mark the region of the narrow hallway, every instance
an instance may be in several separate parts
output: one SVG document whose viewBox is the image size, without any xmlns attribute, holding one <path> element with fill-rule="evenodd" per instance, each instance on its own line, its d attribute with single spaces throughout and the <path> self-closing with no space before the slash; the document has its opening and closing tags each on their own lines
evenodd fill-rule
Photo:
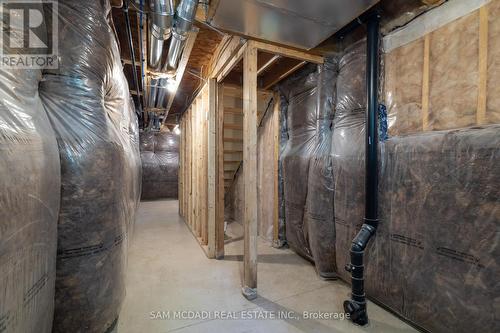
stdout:
<svg viewBox="0 0 500 333">
<path fill-rule="evenodd" d="M 253 301 L 248 301 L 240 294 L 242 267 L 243 239 L 237 238 L 226 244 L 226 255 L 224 260 L 208 260 L 178 213 L 178 202 L 174 200 L 141 202 L 129 253 L 126 285 L 127 295 L 119 318 L 118 333 L 213 332 L 414 332 L 413 328 L 374 304 L 370 302 L 370 324 L 365 327 L 355 326 L 346 319 L 304 319 L 304 310 L 313 315 L 324 313 L 342 313 L 342 301 L 347 298 L 350 289 L 342 282 L 321 281 L 317 276 L 313 266 L 290 250 L 274 249 L 263 242 L 259 242 L 259 297 Z M 262 315 L 268 317 L 286 313 L 290 318 L 278 319 L 262 319 Z M 181 312 L 186 319 L 174 318 L 174 312 Z M 238 233 L 238 224 L 232 223 L 233 233 Z M 220 317 L 226 316 L 226 320 L 214 319 L 218 312 Z M 198 317 L 211 315 L 206 319 Z"/>
</svg>

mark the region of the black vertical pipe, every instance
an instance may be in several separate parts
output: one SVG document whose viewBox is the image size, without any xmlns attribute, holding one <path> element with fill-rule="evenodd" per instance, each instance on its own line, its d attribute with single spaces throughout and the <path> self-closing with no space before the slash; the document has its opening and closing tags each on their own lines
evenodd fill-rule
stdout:
<svg viewBox="0 0 500 333">
<path fill-rule="evenodd" d="M 133 44 L 132 34 L 131 29 L 129 15 L 129 0 L 125 0 L 123 6 L 123 10 L 125 18 L 127 35 L 128 37 L 128 42 L 129 46 L 132 65 L 133 79 L 136 90 L 137 95 L 138 107 L 140 113 L 142 114 L 142 109 L 140 93 L 137 74 L 135 60 L 135 52 Z"/>
<path fill-rule="evenodd" d="M 350 319 L 355 323 L 360 325 L 364 325 L 368 323 L 368 318 L 366 308 L 366 296 L 364 290 L 364 262 L 363 264 L 364 251 L 371 237 L 375 235 L 378 224 L 378 132 L 377 122 L 378 100 L 379 32 L 379 16 L 377 12 L 368 18 L 367 27 L 367 49 L 366 72 L 367 106 L 366 116 L 365 161 L 365 215 L 364 222 L 359 232 L 353 240 L 350 252 L 351 262 L 346 266 L 346 270 L 351 273 L 351 278 L 352 290 L 351 299 L 344 302 L 344 311 L 350 315 Z"/>
<path fill-rule="evenodd" d="M 367 22 L 367 50 L 366 79 L 367 90 L 366 139 L 365 143 L 366 147 L 365 157 L 366 169 L 366 185 L 365 218 L 365 222 L 377 228 L 378 216 L 378 129 L 377 125 L 378 99 L 378 77 L 379 73 L 378 69 L 379 63 L 379 17 L 375 15 Z"/>
</svg>

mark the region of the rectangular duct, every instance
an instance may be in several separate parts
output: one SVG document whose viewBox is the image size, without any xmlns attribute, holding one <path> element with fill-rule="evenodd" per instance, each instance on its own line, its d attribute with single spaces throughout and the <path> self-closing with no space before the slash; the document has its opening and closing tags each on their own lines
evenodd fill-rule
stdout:
<svg viewBox="0 0 500 333">
<path fill-rule="evenodd" d="M 216 27 L 227 31 L 294 47 L 305 49 L 312 49 L 378 2 L 380 0 L 311 0 L 307 1 L 301 0 L 220 0 L 211 22 Z"/>
</svg>

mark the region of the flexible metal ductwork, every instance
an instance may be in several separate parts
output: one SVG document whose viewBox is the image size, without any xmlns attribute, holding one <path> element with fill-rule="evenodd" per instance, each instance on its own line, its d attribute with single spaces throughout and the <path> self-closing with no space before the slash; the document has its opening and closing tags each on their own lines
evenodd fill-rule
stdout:
<svg viewBox="0 0 500 333">
<path fill-rule="evenodd" d="M 173 24 L 174 9 L 173 0 L 150 0 L 150 13 L 151 17 L 150 32 L 150 49 L 149 66 L 154 70 L 159 70 L 161 66 L 161 61 L 163 54 L 163 43 L 170 38 Z"/>
<path fill-rule="evenodd" d="M 367 66 L 366 68 L 367 100 L 365 156 L 366 161 L 365 198 L 365 214 L 364 223 L 359 232 L 353 240 L 350 252 L 351 262 L 346 266 L 346 270 L 351 273 L 351 278 L 352 290 L 351 299 L 344 302 L 344 311 L 350 315 L 350 319 L 355 323 L 361 325 L 366 325 L 368 321 L 364 283 L 364 252 L 371 237 L 375 235 L 378 225 L 378 137 L 377 133 L 378 87 L 379 45 L 379 14 L 375 13 L 368 19 L 367 26 Z"/>
<path fill-rule="evenodd" d="M 187 38 L 187 34 L 191 29 L 198 5 L 198 0 L 182 0 L 177 9 L 173 32 L 168 54 L 168 59 L 163 69 L 166 72 L 171 73 L 175 73 Z"/>
</svg>

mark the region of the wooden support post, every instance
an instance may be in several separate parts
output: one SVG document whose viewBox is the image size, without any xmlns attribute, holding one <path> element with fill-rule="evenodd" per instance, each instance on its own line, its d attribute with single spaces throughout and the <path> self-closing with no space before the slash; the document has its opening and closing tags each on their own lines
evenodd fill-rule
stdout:
<svg viewBox="0 0 500 333">
<path fill-rule="evenodd" d="M 208 93 L 207 85 L 202 92 L 202 107 L 200 115 L 201 129 L 201 133 L 199 133 L 201 141 L 201 170 L 202 174 L 200 187 L 201 207 L 201 245 L 208 245 L 208 182 L 208 159 L 207 161 L 208 153 L 208 112 L 209 108 Z"/>
<path fill-rule="evenodd" d="M 196 132 L 192 134 L 196 136 L 196 156 L 197 160 L 196 177 L 196 224 L 195 233 L 196 237 L 201 238 L 202 225 L 202 216 L 201 197 L 202 175 L 202 139 L 203 133 L 202 128 L 202 124 L 203 100 L 200 94 L 200 97 L 198 97 L 196 115 Z"/>
<path fill-rule="evenodd" d="M 479 31 L 479 73 L 478 96 L 478 101 L 476 119 L 477 124 L 484 124 L 486 121 L 487 97 L 488 63 L 488 6 L 482 6 L 479 11 L 480 22 Z"/>
<path fill-rule="evenodd" d="M 280 94 L 275 92 L 274 97 L 273 122 L 274 153 L 274 167 L 273 169 L 274 173 L 273 177 L 274 181 L 274 196 L 273 222 L 273 244 L 276 248 L 280 246 L 279 233 L 279 160 L 280 138 Z"/>
<path fill-rule="evenodd" d="M 217 161 L 216 170 L 217 174 L 216 179 L 216 234 L 215 232 L 216 242 L 215 257 L 220 260 L 224 255 L 224 197 L 225 193 L 224 182 L 224 110 L 224 84 L 219 84 L 217 88 L 217 99 L 216 132 L 216 141 Z"/>
<path fill-rule="evenodd" d="M 182 131 L 179 139 L 180 143 L 179 152 L 179 169 L 177 173 L 179 176 L 179 181 L 177 182 L 178 186 L 178 190 L 177 191 L 179 199 L 179 214 L 180 216 L 184 216 L 183 210 L 184 194 L 184 164 L 185 166 L 184 157 L 184 152 L 186 148 L 186 143 L 184 140 L 184 132 Z M 182 128 L 182 123 L 181 121 L 180 128 Z"/>
<path fill-rule="evenodd" d="M 422 119 L 423 131 L 427 131 L 429 128 L 429 96 L 430 90 L 429 86 L 430 82 L 430 38 L 430 34 L 427 34 L 424 38 L 424 52 L 423 71 L 422 94 Z"/>
<path fill-rule="evenodd" d="M 196 120 L 197 104 L 196 102 L 192 105 L 190 121 L 191 125 L 190 133 L 191 139 L 191 178 L 192 182 L 191 185 L 190 202 L 191 206 L 190 213 L 190 227 L 194 234 L 195 233 L 196 217 L 196 210 L 197 208 L 196 203 L 197 199 L 196 195 L 197 187 L 197 166 L 196 143 L 196 132 L 197 134 Z"/>
<path fill-rule="evenodd" d="M 255 299 L 257 296 L 257 198 L 257 49 L 254 47 L 247 47 L 244 54 L 243 61 L 243 75 L 244 79 L 243 86 L 243 154 L 244 196 L 244 211 L 243 215 L 244 223 L 244 277 L 242 291 L 243 295 L 248 299 Z"/>
<path fill-rule="evenodd" d="M 217 114 L 217 83 L 215 79 L 208 79 L 208 149 L 207 153 L 208 169 L 208 190 L 207 194 L 208 204 L 208 258 L 216 258 L 216 193 L 217 189 L 216 187 L 217 165 L 217 147 L 216 143 L 217 137 L 217 122 L 216 118 Z"/>
</svg>

